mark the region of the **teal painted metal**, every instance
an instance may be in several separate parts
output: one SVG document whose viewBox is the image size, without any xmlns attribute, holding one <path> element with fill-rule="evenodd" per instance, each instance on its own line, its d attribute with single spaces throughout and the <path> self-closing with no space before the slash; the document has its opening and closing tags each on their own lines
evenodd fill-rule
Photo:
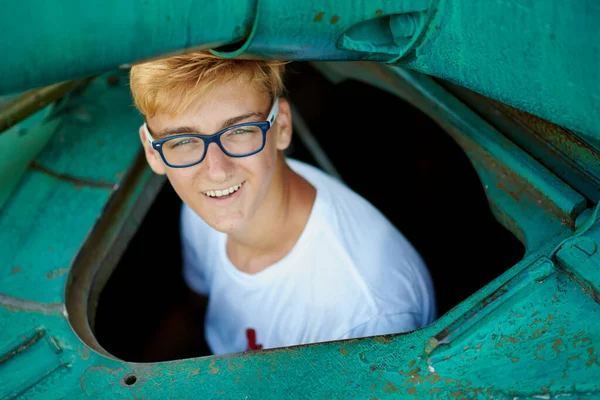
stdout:
<svg viewBox="0 0 600 400">
<path fill-rule="evenodd" d="M 0 333 L 0 394 L 5 398 L 157 398 L 270 399 L 515 398 L 546 398 L 568 395 L 591 399 L 600 396 L 600 325 L 598 297 L 597 244 L 600 240 L 600 227 L 583 197 L 432 80 L 417 73 L 371 64 L 367 70 L 356 64 L 330 63 L 322 66 L 330 75 L 357 76 L 407 99 L 444 127 L 468 155 L 478 173 L 498 220 L 522 239 L 528 251 L 523 260 L 428 327 L 409 333 L 203 358 L 143 364 L 115 360 L 98 345 L 89 326 L 88 308 L 93 308 L 94 299 L 157 188 L 147 168 L 143 166 L 136 130 L 142 120 L 133 108 L 125 82 L 110 86 L 104 76 L 96 80 L 85 93 L 66 102 L 60 128 L 27 172 L 0 217 Z M 119 157 L 104 147 L 109 141 L 117 143 Z"/>
<path fill-rule="evenodd" d="M 499 102 L 495 101 L 463 88 L 445 82 L 441 82 L 444 87 L 460 98 L 465 104 L 474 109 L 493 125 L 504 133 L 516 144 L 540 161 L 562 179 L 568 182 L 578 191 L 593 202 L 600 202 L 600 151 L 580 139 L 576 133 L 552 124 L 539 118 Z"/>
<path fill-rule="evenodd" d="M 3 79 L 0 84 L 0 93 L 9 93 L 71 79 L 95 75 L 133 61 L 155 57 L 193 47 L 211 47 L 243 39 L 253 19 L 254 7 L 251 1 L 223 0 L 218 2 L 190 0 L 171 2 L 162 2 L 138 0 L 124 2 L 117 0 L 94 0 L 83 3 L 65 0 L 35 4 L 4 1 L 0 2 L 0 24 L 3 28 L 3 34 L 0 38 L 0 49 L 3 54 L 12 56 L 3 58 L 1 69 L 2 76 L 10 76 L 12 79 Z"/>
<path fill-rule="evenodd" d="M 27 168 L 29 163 L 44 147 L 54 132 L 57 127 L 56 121 L 51 120 L 52 111 L 56 106 L 51 105 L 39 111 L 26 120 L 3 132 L 0 139 L 0 211 L 17 185 L 22 175 Z"/>
<path fill-rule="evenodd" d="M 189 0 L 180 2 L 110 1 L 80 3 L 64 0 L 41 4 L 33 10 L 27 3 L 3 2 L 0 23 L 4 28 L 0 52 L 11 55 L 0 66 L 0 74 L 12 77 L 0 83 L 0 94 L 96 73 L 119 65 L 185 49 L 214 47 L 222 44 L 238 42 L 229 55 L 307 60 L 370 60 L 390 62 L 451 81 L 575 131 L 596 148 L 600 148 L 600 120 L 597 116 L 600 108 L 600 5 L 594 0 L 574 2 L 567 0 L 522 0 L 475 2 L 466 0 L 340 1 L 329 0 L 307 3 L 303 0 L 289 0 L 283 8 L 279 0 L 209 2 Z M 52 46 L 43 45 L 51 39 Z"/>
</svg>

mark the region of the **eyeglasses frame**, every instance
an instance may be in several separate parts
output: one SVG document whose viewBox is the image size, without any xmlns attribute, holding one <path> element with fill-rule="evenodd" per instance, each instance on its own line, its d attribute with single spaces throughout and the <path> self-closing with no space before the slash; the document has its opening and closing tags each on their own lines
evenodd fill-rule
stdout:
<svg viewBox="0 0 600 400">
<path fill-rule="evenodd" d="M 212 135 L 207 135 L 193 134 L 189 133 L 169 136 L 155 141 L 152 137 L 146 123 L 143 124 L 144 132 L 150 146 L 159 153 L 164 163 L 172 168 L 187 168 L 201 163 L 205 158 L 208 151 L 208 146 L 212 143 L 216 143 L 223 153 L 232 158 L 241 158 L 250 156 L 258 153 L 263 150 L 266 143 L 266 134 L 272 126 L 278 114 L 279 108 L 279 97 L 274 97 L 273 105 L 269 113 L 266 121 L 256 122 L 248 122 L 230 126 Z M 231 130 L 243 126 L 256 126 L 261 129 L 263 137 L 262 146 L 257 150 L 251 153 L 242 155 L 235 155 L 228 152 L 223 146 L 220 139 L 223 134 Z M 180 166 L 178 165 L 173 165 L 167 161 L 162 149 L 165 142 L 184 137 L 192 137 L 201 139 L 204 143 L 204 153 L 199 161 L 189 164 Z"/>
</svg>

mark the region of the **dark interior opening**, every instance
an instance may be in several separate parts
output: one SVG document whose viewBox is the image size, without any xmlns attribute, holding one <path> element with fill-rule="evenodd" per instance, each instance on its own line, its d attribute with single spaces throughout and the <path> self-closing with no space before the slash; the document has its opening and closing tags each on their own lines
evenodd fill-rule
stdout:
<svg viewBox="0 0 600 400">
<path fill-rule="evenodd" d="M 414 245 L 427 263 L 434 283 L 439 317 L 523 258 L 524 249 L 520 242 L 496 221 L 488 208 L 486 196 L 475 171 L 462 150 L 443 130 L 421 111 L 393 95 L 366 84 L 349 80 L 336 85 L 332 84 L 307 63 L 293 63 L 288 66 L 287 86 L 291 100 L 347 185 L 367 199 L 384 213 Z M 170 185 L 166 183 L 119 263 L 100 296 L 94 326 L 97 341 L 112 355 L 128 361 L 148 362 L 196 357 L 210 354 L 203 337 L 203 315 L 186 315 L 188 329 L 178 332 L 176 324 L 181 318 L 179 305 L 185 302 L 185 285 L 182 279 L 179 234 L 179 214 L 181 202 Z M 296 134 L 287 156 L 317 165 Z"/>
</svg>

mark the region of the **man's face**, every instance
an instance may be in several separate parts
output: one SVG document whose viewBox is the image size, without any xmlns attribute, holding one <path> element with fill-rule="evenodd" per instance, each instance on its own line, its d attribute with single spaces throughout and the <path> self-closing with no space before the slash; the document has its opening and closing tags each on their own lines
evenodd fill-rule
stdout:
<svg viewBox="0 0 600 400">
<path fill-rule="evenodd" d="M 278 190 L 273 180 L 275 172 L 282 164 L 277 162 L 280 152 L 288 146 L 291 138 L 291 120 L 288 102 L 281 98 L 278 116 L 268 133 L 264 149 L 258 153 L 244 158 L 232 158 L 223 153 L 215 143 L 209 144 L 204 160 L 199 164 L 186 168 L 171 168 L 164 164 L 158 153 L 148 145 L 142 130 L 140 128 L 140 136 L 144 145 L 148 161 L 154 171 L 159 174 L 166 174 L 173 187 L 183 201 L 189 206 L 206 222 L 216 230 L 227 233 L 231 233 L 244 229 L 260 208 L 268 207 L 269 194 Z M 232 125 L 247 122 L 265 121 L 271 108 L 273 99 L 243 81 L 238 80 L 220 84 L 206 98 L 198 99 L 181 116 L 173 117 L 163 114 L 158 114 L 146 121 L 155 139 L 160 139 L 162 131 L 175 128 L 192 128 L 195 133 L 209 135 L 220 131 L 224 122 L 239 116 L 251 115 L 241 120 L 235 121 Z M 208 196 L 206 192 L 238 188 L 237 191 L 221 198 Z"/>
</svg>

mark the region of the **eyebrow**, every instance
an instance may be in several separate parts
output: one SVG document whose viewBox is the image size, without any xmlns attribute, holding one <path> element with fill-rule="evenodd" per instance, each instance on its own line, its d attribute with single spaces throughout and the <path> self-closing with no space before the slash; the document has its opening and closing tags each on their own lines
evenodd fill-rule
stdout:
<svg viewBox="0 0 600 400">
<path fill-rule="evenodd" d="M 198 129 L 193 127 L 187 126 L 181 126 L 183 127 L 166 128 L 155 135 L 155 140 L 161 139 L 165 137 L 178 134 L 182 134 L 191 133 L 197 134 L 199 133 Z M 253 117 L 259 117 L 264 118 L 263 114 L 256 112 L 250 112 L 234 117 L 230 118 L 223 122 L 219 130 L 222 130 L 228 127 L 236 124 Z"/>
</svg>

